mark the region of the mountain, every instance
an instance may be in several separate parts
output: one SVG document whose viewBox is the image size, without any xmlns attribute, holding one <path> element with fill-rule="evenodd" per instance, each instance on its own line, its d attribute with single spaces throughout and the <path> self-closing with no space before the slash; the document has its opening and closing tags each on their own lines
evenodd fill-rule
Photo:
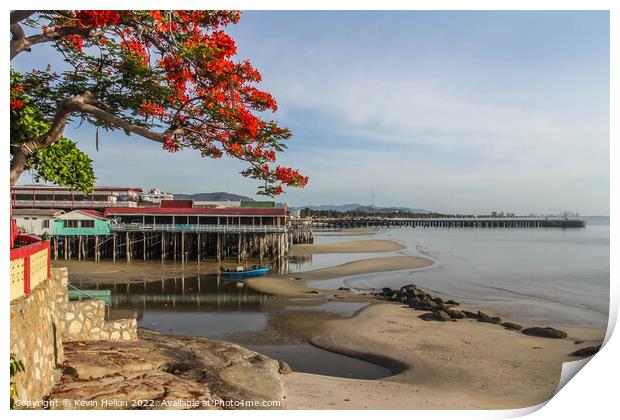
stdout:
<svg viewBox="0 0 620 420">
<path fill-rule="evenodd" d="M 354 203 L 353 204 L 335 205 L 314 205 L 295 207 L 295 209 L 300 209 L 309 208 L 316 211 L 333 211 L 344 212 L 348 211 L 353 210 L 361 206 L 360 204 Z"/>
<path fill-rule="evenodd" d="M 374 207 L 367 205 L 363 205 L 356 203 L 350 203 L 352 204 L 336 205 L 313 205 L 298 207 L 294 207 L 294 209 L 300 209 L 309 208 L 316 211 L 331 211 L 344 212 L 351 211 L 371 213 L 375 212 L 380 213 L 386 213 L 407 212 L 417 214 L 423 214 L 432 213 L 431 211 L 422 209 L 416 209 L 405 207 Z"/>
<path fill-rule="evenodd" d="M 213 192 L 211 193 L 206 193 L 184 194 L 173 194 L 175 199 L 182 200 L 209 201 L 254 201 L 252 198 L 245 196 L 224 192 Z"/>
<path fill-rule="evenodd" d="M 372 206 L 360 206 L 354 210 L 360 212 L 364 212 L 371 213 L 375 212 L 380 213 L 401 213 L 424 214 L 428 214 L 433 212 L 431 211 L 422 209 L 403 207 L 377 207 L 373 208 Z"/>
</svg>

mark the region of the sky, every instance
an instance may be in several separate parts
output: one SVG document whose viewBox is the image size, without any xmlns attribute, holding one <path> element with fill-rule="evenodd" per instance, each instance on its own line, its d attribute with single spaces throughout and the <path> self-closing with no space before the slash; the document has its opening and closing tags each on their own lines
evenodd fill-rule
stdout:
<svg viewBox="0 0 620 420">
<path fill-rule="evenodd" d="M 280 108 L 272 117 L 294 132 L 288 148 L 279 158 L 279 163 L 299 169 L 311 179 L 304 190 L 289 190 L 278 199 L 295 206 L 375 202 L 379 206 L 403 206 L 453 213 L 488 213 L 496 209 L 521 214 L 572 211 L 587 215 L 609 215 L 609 16 L 607 12 L 429 12 L 425 11 L 391 12 L 294 12 L 244 11 L 240 22 L 226 30 L 236 39 L 239 60 L 248 58 L 264 77 L 260 87 L 274 95 Z M 100 134 L 100 152 L 96 152 L 94 129 L 70 127 L 64 133 L 93 158 L 98 185 L 155 187 L 174 193 L 225 191 L 254 197 L 258 184 L 237 174 L 244 166 L 230 159 L 204 159 L 191 150 L 169 155 L 160 145 L 122 132 Z M 38 47 L 17 57 L 11 64 L 21 71 L 48 64 L 61 65 L 48 47 Z M 31 183 L 31 177 L 25 173 L 19 183 Z"/>
</svg>

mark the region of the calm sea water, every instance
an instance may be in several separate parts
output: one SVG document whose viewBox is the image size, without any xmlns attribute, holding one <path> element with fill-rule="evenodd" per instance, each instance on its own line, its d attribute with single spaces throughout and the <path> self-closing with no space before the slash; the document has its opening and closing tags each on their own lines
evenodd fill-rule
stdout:
<svg viewBox="0 0 620 420">
<path fill-rule="evenodd" d="M 356 288 L 399 287 L 409 282 L 468 304 L 492 309 L 518 321 L 605 326 L 608 317 L 610 268 L 610 239 L 608 219 L 592 219 L 584 229 L 481 229 L 409 228 L 385 229 L 378 234 L 356 239 L 392 239 L 404 243 L 409 249 L 389 255 L 418 255 L 430 257 L 436 261 L 435 265 L 426 269 L 358 276 L 341 279 L 330 284 L 322 283 L 323 287 L 341 284 Z M 333 256 L 314 255 L 312 259 L 312 269 L 333 263 Z M 319 241 L 330 242 L 342 240 L 343 236 L 319 236 Z M 319 281 L 314 286 L 321 286 Z"/>
</svg>

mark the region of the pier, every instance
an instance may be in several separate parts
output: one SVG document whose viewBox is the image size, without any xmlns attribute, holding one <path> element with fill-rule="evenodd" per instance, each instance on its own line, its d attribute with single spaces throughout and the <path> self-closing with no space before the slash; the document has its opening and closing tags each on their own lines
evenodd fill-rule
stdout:
<svg viewBox="0 0 620 420">
<path fill-rule="evenodd" d="M 313 229 L 321 230 L 372 227 L 388 228 L 395 227 L 444 228 L 581 228 L 585 227 L 585 220 L 581 219 L 550 218 L 538 217 L 438 217 L 396 218 L 356 217 L 354 218 L 313 218 L 312 223 Z"/>
</svg>

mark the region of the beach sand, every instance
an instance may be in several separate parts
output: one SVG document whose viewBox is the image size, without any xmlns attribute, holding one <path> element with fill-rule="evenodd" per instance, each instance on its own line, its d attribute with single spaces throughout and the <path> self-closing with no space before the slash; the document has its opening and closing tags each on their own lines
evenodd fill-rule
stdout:
<svg viewBox="0 0 620 420">
<path fill-rule="evenodd" d="M 329 295 L 335 293 L 343 295 L 351 293 L 347 291 L 311 288 L 307 286 L 308 281 L 325 280 L 361 274 L 423 268 L 432 265 L 433 261 L 426 258 L 410 256 L 395 256 L 393 257 L 382 257 L 359 260 L 328 268 L 278 276 L 274 275 L 247 279 L 246 284 L 257 291 L 278 296 L 291 297 L 313 297 Z"/>
<path fill-rule="evenodd" d="M 388 240 L 359 240 L 357 241 L 350 241 L 337 243 L 317 244 L 304 244 L 292 245 L 290 253 L 292 255 L 322 254 L 329 253 L 361 253 L 384 252 L 397 251 L 407 248 L 404 246 L 394 241 Z"/>
<path fill-rule="evenodd" d="M 603 330 L 573 328 L 564 330 L 570 335 L 567 339 L 554 339 L 531 337 L 495 325 L 466 319 L 455 322 L 423 321 L 417 317 L 424 312 L 413 310 L 397 303 L 380 303 L 366 307 L 351 318 L 327 321 L 322 330 L 310 341 L 319 347 L 362 358 L 402 372 L 383 380 L 358 380 L 299 373 L 284 376 L 287 393 L 287 408 L 294 409 L 498 409 L 520 408 L 539 404 L 552 397 L 558 383 L 563 362 L 578 359 L 567 355 L 579 348 L 600 343 L 605 335 Z M 580 345 L 575 345 L 573 340 L 585 340 Z"/>
</svg>

